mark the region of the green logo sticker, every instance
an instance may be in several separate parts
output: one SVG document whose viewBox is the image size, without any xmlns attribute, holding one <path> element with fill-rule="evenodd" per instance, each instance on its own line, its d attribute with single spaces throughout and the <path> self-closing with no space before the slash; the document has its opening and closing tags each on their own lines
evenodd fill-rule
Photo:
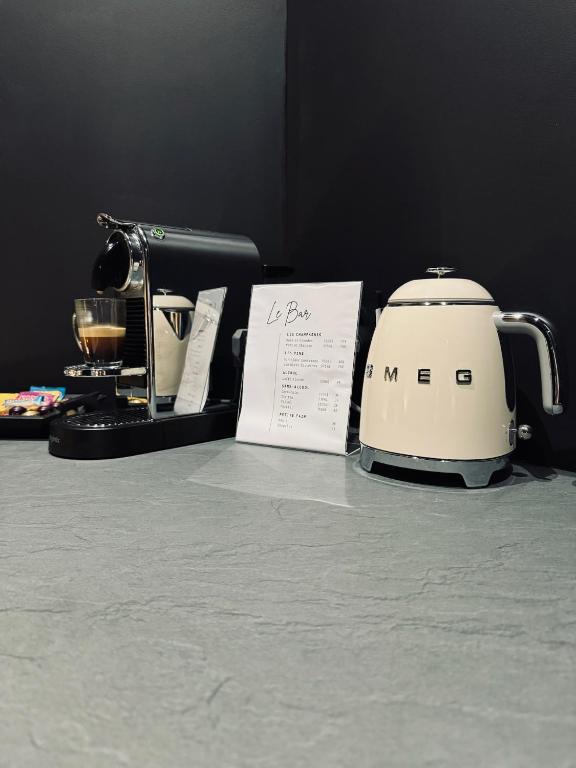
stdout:
<svg viewBox="0 0 576 768">
<path fill-rule="evenodd" d="M 151 235 L 156 238 L 161 240 L 165 238 L 165 234 L 164 230 L 160 227 L 154 227 L 151 231 Z"/>
</svg>

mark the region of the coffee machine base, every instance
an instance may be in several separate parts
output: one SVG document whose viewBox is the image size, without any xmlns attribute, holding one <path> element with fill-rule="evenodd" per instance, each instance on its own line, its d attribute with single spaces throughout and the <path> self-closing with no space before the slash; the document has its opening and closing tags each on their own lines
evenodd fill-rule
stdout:
<svg viewBox="0 0 576 768">
<path fill-rule="evenodd" d="M 372 472 L 374 464 L 380 464 L 402 469 L 457 475 L 461 476 L 467 488 L 482 488 L 488 486 L 496 472 L 501 472 L 509 467 L 509 461 L 508 456 L 479 460 L 456 460 L 434 459 L 398 454 L 362 445 L 360 457 L 360 465 L 366 472 Z"/>
<path fill-rule="evenodd" d="M 218 404 L 207 407 L 200 413 L 152 419 L 146 407 L 131 407 L 114 411 L 105 411 L 58 419 L 51 427 L 49 441 L 49 453 L 60 458 L 79 459 L 110 459 L 142 454 L 235 436 L 238 414 L 237 404 Z"/>
</svg>

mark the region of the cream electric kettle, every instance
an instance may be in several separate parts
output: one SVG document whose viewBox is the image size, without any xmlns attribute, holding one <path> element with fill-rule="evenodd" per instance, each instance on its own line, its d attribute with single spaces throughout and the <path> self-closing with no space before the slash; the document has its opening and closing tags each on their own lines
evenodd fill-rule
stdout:
<svg viewBox="0 0 576 768">
<path fill-rule="evenodd" d="M 437 277 L 408 282 L 391 295 L 380 316 L 370 347 L 363 388 L 360 425 L 361 467 L 370 472 L 375 462 L 398 467 L 461 474 L 467 487 L 487 486 L 494 472 L 507 466 L 509 454 L 514 450 L 517 436 L 525 439 L 531 435 L 530 427 L 517 425 L 516 420 L 513 366 L 503 334 L 518 333 L 530 335 L 536 342 L 540 367 L 543 408 L 549 414 L 562 414 L 556 344 L 550 324 L 543 318 L 533 313 L 500 311 L 491 295 L 479 284 L 470 280 L 442 277 L 455 270 L 445 267 L 427 269 Z"/>
<path fill-rule="evenodd" d="M 158 398 L 167 398 L 169 402 L 173 402 L 177 396 L 183 372 L 194 313 L 194 304 L 184 296 L 173 295 L 169 289 L 158 289 L 157 293 L 152 296 L 153 316 L 154 356 L 156 384 L 156 394 Z"/>
</svg>

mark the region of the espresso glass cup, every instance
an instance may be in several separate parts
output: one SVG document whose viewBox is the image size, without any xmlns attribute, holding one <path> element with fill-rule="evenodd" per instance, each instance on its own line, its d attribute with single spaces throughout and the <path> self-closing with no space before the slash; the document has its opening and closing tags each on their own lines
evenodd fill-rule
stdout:
<svg viewBox="0 0 576 768">
<path fill-rule="evenodd" d="M 75 299 L 75 312 L 72 319 L 75 338 L 78 345 L 83 354 L 86 364 L 97 367 L 117 367 L 122 365 L 122 356 L 124 339 L 126 332 L 126 303 L 124 299 L 103 298 Z"/>
</svg>

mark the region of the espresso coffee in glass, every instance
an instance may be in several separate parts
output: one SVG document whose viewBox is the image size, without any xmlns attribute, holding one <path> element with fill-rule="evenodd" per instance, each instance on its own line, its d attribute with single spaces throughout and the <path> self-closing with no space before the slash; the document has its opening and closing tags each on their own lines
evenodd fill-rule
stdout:
<svg viewBox="0 0 576 768">
<path fill-rule="evenodd" d="M 73 324 L 76 341 L 84 356 L 85 362 L 92 366 L 120 366 L 122 362 L 123 343 L 126 331 L 126 304 L 124 299 L 103 298 L 75 299 L 75 312 L 73 316 Z"/>
</svg>

